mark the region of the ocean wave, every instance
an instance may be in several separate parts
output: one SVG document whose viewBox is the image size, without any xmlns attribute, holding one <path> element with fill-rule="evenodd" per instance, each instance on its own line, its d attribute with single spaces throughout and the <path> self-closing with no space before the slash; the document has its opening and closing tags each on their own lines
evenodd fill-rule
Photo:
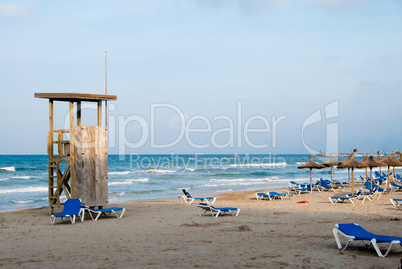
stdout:
<svg viewBox="0 0 402 269">
<path fill-rule="evenodd" d="M 254 185 L 267 184 L 261 181 L 256 181 L 258 182 L 229 182 L 221 184 L 207 184 L 196 186 L 196 188 L 201 188 L 208 187 L 206 188 L 213 187 L 232 186 L 245 186 Z"/>
<path fill-rule="evenodd" d="M 124 171 L 120 172 L 108 172 L 108 175 L 126 175 L 130 173 L 130 171 Z"/>
<path fill-rule="evenodd" d="M 11 167 L 0 167 L 1 172 L 2 171 L 15 172 L 16 171 L 14 166 L 9 166 Z"/>
<path fill-rule="evenodd" d="M 48 188 L 46 187 L 34 187 L 30 186 L 30 187 L 21 188 L 9 189 L 4 189 L 0 190 L 0 194 L 18 193 L 35 192 L 47 192 L 48 190 Z"/>
<path fill-rule="evenodd" d="M 243 182 L 247 181 L 256 182 L 261 182 L 274 181 L 278 179 L 278 177 L 271 177 L 267 178 L 248 178 L 230 179 L 210 179 L 210 182 Z"/>
<path fill-rule="evenodd" d="M 116 197 L 122 197 L 126 194 L 123 192 L 108 192 L 108 194 L 110 194 Z"/>
<path fill-rule="evenodd" d="M 108 183 L 109 186 L 120 185 L 129 185 L 134 183 L 132 182 L 148 182 L 149 180 L 149 178 L 143 178 L 139 179 L 126 179 L 122 181 L 116 182 L 112 182 Z"/>
<path fill-rule="evenodd" d="M 1 178 L 0 181 L 5 181 L 9 180 L 9 178 Z"/>
<path fill-rule="evenodd" d="M 27 179 L 36 178 L 38 177 L 26 176 L 12 176 L 14 177 L 10 177 L 10 179 Z"/>
<path fill-rule="evenodd" d="M 192 168 L 187 168 L 183 169 L 186 171 L 193 172 L 197 170 L 193 168 Z"/>
<path fill-rule="evenodd" d="M 27 204 L 35 202 L 32 200 L 28 200 L 24 201 L 20 200 L 21 201 L 15 200 L 11 200 L 12 203 L 19 204 Z"/>
<path fill-rule="evenodd" d="M 273 167 L 287 166 L 287 163 L 285 162 L 282 162 L 278 163 L 247 163 L 243 164 L 239 163 L 240 164 L 234 164 L 229 165 L 227 166 L 237 168 L 252 167 L 260 167 L 264 168 Z"/>
<path fill-rule="evenodd" d="M 177 171 L 171 170 L 155 169 L 148 169 L 150 170 L 146 170 L 143 172 L 152 173 L 174 173 Z"/>
</svg>

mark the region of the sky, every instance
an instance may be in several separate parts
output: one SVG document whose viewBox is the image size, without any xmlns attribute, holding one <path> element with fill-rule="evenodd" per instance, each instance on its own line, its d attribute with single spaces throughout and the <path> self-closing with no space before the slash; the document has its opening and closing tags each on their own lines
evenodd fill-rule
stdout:
<svg viewBox="0 0 402 269">
<path fill-rule="evenodd" d="M 17 0 L 13 1 L 0 1 L 0 83 L 2 104 L 0 108 L 0 154 L 45 154 L 48 128 L 48 100 L 34 98 L 34 93 L 54 92 L 103 94 L 105 90 L 105 51 L 107 51 L 107 94 L 117 95 L 117 101 L 108 103 L 109 154 L 115 154 L 191 154 L 195 153 L 218 154 L 247 153 L 254 154 L 314 154 L 318 152 L 351 152 L 355 147 L 361 152 L 388 152 L 402 148 L 402 131 L 400 105 L 402 98 L 402 3 L 396 0 L 304 0 L 190 0 L 68 1 Z M 65 119 L 68 112 L 67 103 L 55 103 L 55 129 L 64 129 L 68 124 Z M 96 113 L 92 104 L 86 104 L 83 111 L 83 125 L 95 125 Z"/>
</svg>

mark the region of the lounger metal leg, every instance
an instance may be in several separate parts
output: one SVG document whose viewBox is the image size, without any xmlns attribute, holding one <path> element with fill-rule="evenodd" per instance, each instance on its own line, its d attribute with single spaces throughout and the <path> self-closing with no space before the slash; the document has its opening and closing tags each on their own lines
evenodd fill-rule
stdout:
<svg viewBox="0 0 402 269">
<path fill-rule="evenodd" d="M 372 239 L 371 242 L 371 243 L 375 249 L 378 255 L 379 256 L 384 258 L 385 257 L 388 255 L 391 249 L 393 244 L 398 243 L 400 242 L 398 241 L 393 241 L 391 242 L 389 247 L 385 253 L 386 254 L 382 254 L 381 250 L 380 249 L 377 244 L 376 239 Z M 402 247 L 402 244 L 401 245 Z"/>
<path fill-rule="evenodd" d="M 337 244 L 338 248 L 339 249 L 343 251 L 345 250 L 350 243 L 351 242 L 353 241 L 353 237 L 352 239 L 351 237 L 344 234 L 336 228 L 334 228 L 333 231 L 334 236 Z M 342 248 L 342 245 L 340 241 L 338 233 L 340 233 L 346 237 L 350 238 L 349 239 L 349 240 L 346 244 L 344 248 Z"/>
</svg>

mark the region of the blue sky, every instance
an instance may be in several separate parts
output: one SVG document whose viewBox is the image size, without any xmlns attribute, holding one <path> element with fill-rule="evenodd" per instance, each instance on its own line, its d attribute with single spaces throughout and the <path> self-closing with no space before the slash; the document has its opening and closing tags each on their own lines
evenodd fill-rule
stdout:
<svg viewBox="0 0 402 269">
<path fill-rule="evenodd" d="M 367 0 L 202 0 L 150 0 L 142 1 L 0 1 L 0 83 L 2 98 L 1 115 L 0 154 L 45 154 L 48 125 L 48 108 L 46 100 L 32 98 L 35 92 L 67 92 L 104 93 L 104 50 L 108 55 L 108 93 L 119 97 L 109 114 L 109 153 L 116 153 L 307 153 L 326 149 L 349 152 L 356 147 L 362 152 L 401 150 L 402 140 L 401 114 L 400 110 L 402 78 L 402 4 L 396 0 L 373 1 Z M 56 128 L 63 128 L 66 104 L 56 104 Z M 91 125 L 95 114 L 89 107 L 84 113 L 84 124 Z M 320 118 L 314 120 L 309 116 L 319 114 Z M 274 129 L 274 121 L 281 118 Z"/>
</svg>

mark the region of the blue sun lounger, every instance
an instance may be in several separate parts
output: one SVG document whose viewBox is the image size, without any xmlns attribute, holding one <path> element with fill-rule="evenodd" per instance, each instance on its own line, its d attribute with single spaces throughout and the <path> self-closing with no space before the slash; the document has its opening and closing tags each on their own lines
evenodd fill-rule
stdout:
<svg viewBox="0 0 402 269">
<path fill-rule="evenodd" d="M 95 209 L 88 207 L 83 207 L 84 211 L 86 210 L 89 214 L 91 217 L 93 221 L 97 221 L 98 219 L 102 214 L 106 216 L 111 216 L 109 215 L 113 214 L 118 218 L 122 218 L 126 210 L 125 208 L 115 207 L 99 209 Z M 122 211 L 120 215 L 120 216 L 115 212 Z M 84 220 L 84 215 L 83 213 L 82 220 Z M 95 216 L 95 217 L 93 216 L 94 214 Z"/>
<path fill-rule="evenodd" d="M 393 205 L 396 206 L 396 207 L 401 205 L 402 203 L 402 199 L 392 198 L 390 200 Z"/>
<path fill-rule="evenodd" d="M 381 196 L 381 192 L 378 191 L 378 188 L 374 188 L 368 193 L 364 193 L 360 194 L 357 198 L 357 201 L 362 200 L 362 204 L 367 199 L 370 201 L 374 201 L 378 194 L 378 200 L 379 200 Z"/>
<path fill-rule="evenodd" d="M 206 212 L 211 212 L 212 217 L 217 217 L 220 215 L 225 215 L 226 212 L 228 212 L 232 214 L 232 216 L 238 216 L 240 212 L 240 208 L 228 207 L 220 207 L 220 208 L 204 203 L 199 203 L 197 207 L 200 216 L 202 215 L 200 211 L 204 210 L 204 214 L 205 216 Z"/>
<path fill-rule="evenodd" d="M 386 257 L 390 251 L 393 244 L 399 243 L 402 247 L 402 237 L 387 236 L 383 235 L 379 235 L 368 232 L 359 225 L 354 223 L 346 223 L 344 224 L 335 224 L 335 228 L 333 229 L 333 233 L 339 250 L 341 248 L 343 252 L 351 242 L 355 240 L 362 240 L 364 246 L 366 247 L 365 241 L 369 241 L 376 251 L 379 257 Z M 378 243 L 391 243 L 385 254 L 383 254 L 377 244 Z M 340 234 L 350 239 L 349 240 L 343 249 L 338 234 Z"/>
<path fill-rule="evenodd" d="M 275 191 L 270 191 L 272 192 L 268 192 L 268 195 L 272 196 L 271 197 L 271 199 L 279 199 L 283 200 L 284 199 L 293 197 L 293 194 L 285 194 L 279 193 Z"/>
<path fill-rule="evenodd" d="M 267 199 L 269 200 L 280 199 L 282 200 L 288 198 L 290 198 L 294 195 L 292 194 L 283 194 L 273 191 L 266 193 L 256 193 L 256 199 L 259 200 Z"/>
<path fill-rule="evenodd" d="M 321 187 L 320 185 L 321 190 L 331 190 L 335 192 L 337 190 L 339 190 L 345 188 L 344 186 L 339 186 L 333 187 L 328 185 L 326 181 L 322 179 L 320 179 L 320 182 L 319 180 Z"/>
<path fill-rule="evenodd" d="M 54 224 L 57 217 L 61 217 L 63 221 L 64 221 L 66 217 L 70 218 L 72 225 L 73 223 L 74 225 L 76 216 L 82 215 L 81 216 L 81 221 L 83 221 L 83 216 L 84 214 L 82 209 L 81 208 L 81 200 L 79 199 L 67 199 L 64 205 L 62 213 L 56 214 L 50 216 L 50 221 L 52 225 Z"/>
<path fill-rule="evenodd" d="M 340 202 L 341 203 L 345 201 L 350 201 L 353 205 L 356 201 L 357 202 L 358 197 L 362 194 L 362 190 L 357 190 L 353 195 L 349 196 L 337 196 L 329 197 L 330 202 L 333 204 Z"/>
<path fill-rule="evenodd" d="M 256 193 L 256 199 L 259 200 L 265 200 L 263 199 L 271 200 L 271 196 L 269 194 L 260 192 L 258 193 Z"/>
<path fill-rule="evenodd" d="M 390 184 L 395 191 L 401 191 L 402 189 L 402 185 L 397 184 L 393 182 L 390 182 Z"/>
<path fill-rule="evenodd" d="M 185 195 L 179 196 L 179 198 L 182 204 L 183 203 L 190 204 L 194 201 L 198 200 L 199 201 L 205 202 L 209 204 L 213 204 L 215 202 L 216 198 L 214 197 L 202 197 L 196 198 L 192 197 L 190 193 L 185 189 L 183 188 L 182 190 L 184 194 Z"/>
</svg>

